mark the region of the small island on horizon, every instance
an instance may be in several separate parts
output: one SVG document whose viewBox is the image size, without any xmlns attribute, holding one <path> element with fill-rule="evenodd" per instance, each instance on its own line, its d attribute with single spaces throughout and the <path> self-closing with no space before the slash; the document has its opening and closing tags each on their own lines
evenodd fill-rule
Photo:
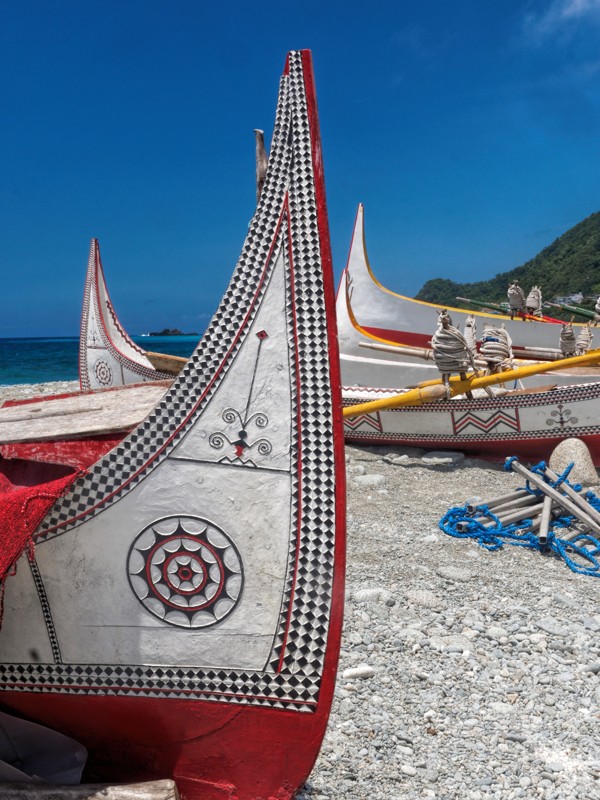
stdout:
<svg viewBox="0 0 600 800">
<path fill-rule="evenodd" d="M 153 336 L 199 336 L 199 333 L 193 332 L 185 333 L 178 329 L 168 329 L 166 328 L 161 331 L 152 331 L 146 335 Z"/>
</svg>

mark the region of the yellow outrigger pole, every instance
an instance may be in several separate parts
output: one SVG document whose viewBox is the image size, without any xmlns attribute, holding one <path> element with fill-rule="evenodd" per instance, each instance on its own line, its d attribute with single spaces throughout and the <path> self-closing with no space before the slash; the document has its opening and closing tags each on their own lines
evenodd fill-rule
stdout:
<svg viewBox="0 0 600 800">
<path fill-rule="evenodd" d="M 452 378 L 449 387 L 450 398 L 472 390 L 520 379 L 547 372 L 573 367 L 600 363 L 600 349 L 591 351 L 583 355 L 540 364 L 528 365 L 499 373 L 478 377 L 474 375 L 465 379 L 457 378 Z M 406 406 L 417 406 L 447 397 L 446 386 L 440 382 L 415 388 L 394 396 L 349 406 L 343 408 L 343 417 L 350 417 L 367 413 Z"/>
</svg>

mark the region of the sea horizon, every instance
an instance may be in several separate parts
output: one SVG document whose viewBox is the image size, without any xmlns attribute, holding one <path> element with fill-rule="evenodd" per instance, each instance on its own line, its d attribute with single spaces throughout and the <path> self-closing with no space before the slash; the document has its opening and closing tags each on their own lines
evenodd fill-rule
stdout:
<svg viewBox="0 0 600 800">
<path fill-rule="evenodd" d="M 43 383 L 53 381 L 70 381 L 79 379 L 78 363 L 79 335 L 75 336 L 29 337 L 0 337 L 0 386 Z M 145 349 L 189 358 L 201 336 L 184 334 L 179 335 L 153 336 L 146 334 L 131 335 L 133 341 Z"/>
</svg>

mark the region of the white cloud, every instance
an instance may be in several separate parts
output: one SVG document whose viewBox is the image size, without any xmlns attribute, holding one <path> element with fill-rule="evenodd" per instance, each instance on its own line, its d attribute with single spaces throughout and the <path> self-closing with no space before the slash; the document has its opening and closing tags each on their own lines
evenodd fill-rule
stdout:
<svg viewBox="0 0 600 800">
<path fill-rule="evenodd" d="M 582 23 L 600 23 L 600 0 L 553 0 L 543 11 L 527 13 L 523 21 L 523 30 L 528 38 L 539 43 L 549 38 L 558 37 L 563 38 L 572 34 L 575 27 Z"/>
</svg>

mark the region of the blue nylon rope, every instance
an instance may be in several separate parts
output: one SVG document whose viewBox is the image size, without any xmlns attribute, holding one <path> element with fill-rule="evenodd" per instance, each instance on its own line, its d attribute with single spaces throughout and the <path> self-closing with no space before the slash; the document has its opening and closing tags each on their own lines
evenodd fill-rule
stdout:
<svg viewBox="0 0 600 800">
<path fill-rule="evenodd" d="M 591 576 L 600 577 L 600 540 L 589 533 L 582 533 L 570 540 L 561 539 L 558 534 L 561 528 L 570 528 L 576 520 L 575 516 L 565 515 L 551 520 L 546 543 L 540 544 L 538 535 L 530 530 L 533 520 L 528 518 L 508 525 L 503 525 L 499 518 L 484 504 L 476 506 L 475 513 L 468 511 L 468 504 L 449 509 L 440 520 L 439 527 L 445 533 L 459 539 L 474 539 L 481 546 L 490 551 L 496 551 L 502 548 L 505 543 L 545 553 L 552 552 L 564 561 L 573 572 Z M 549 486 L 557 488 L 565 484 L 578 491 L 582 488 L 579 484 L 571 484 L 567 479 L 573 467 L 573 462 L 552 482 L 545 477 L 546 464 L 542 461 L 530 470 L 542 477 Z M 600 512 L 600 498 L 589 490 L 585 496 L 586 501 Z M 544 494 L 539 488 L 532 487 L 527 480 L 524 488 L 531 494 L 540 495 Z M 475 516 L 485 516 L 493 522 L 494 526 L 486 527 Z M 506 460 L 504 469 L 511 472 L 511 464 L 517 457 L 511 457 Z M 458 530 L 459 523 L 465 530 Z"/>
</svg>

